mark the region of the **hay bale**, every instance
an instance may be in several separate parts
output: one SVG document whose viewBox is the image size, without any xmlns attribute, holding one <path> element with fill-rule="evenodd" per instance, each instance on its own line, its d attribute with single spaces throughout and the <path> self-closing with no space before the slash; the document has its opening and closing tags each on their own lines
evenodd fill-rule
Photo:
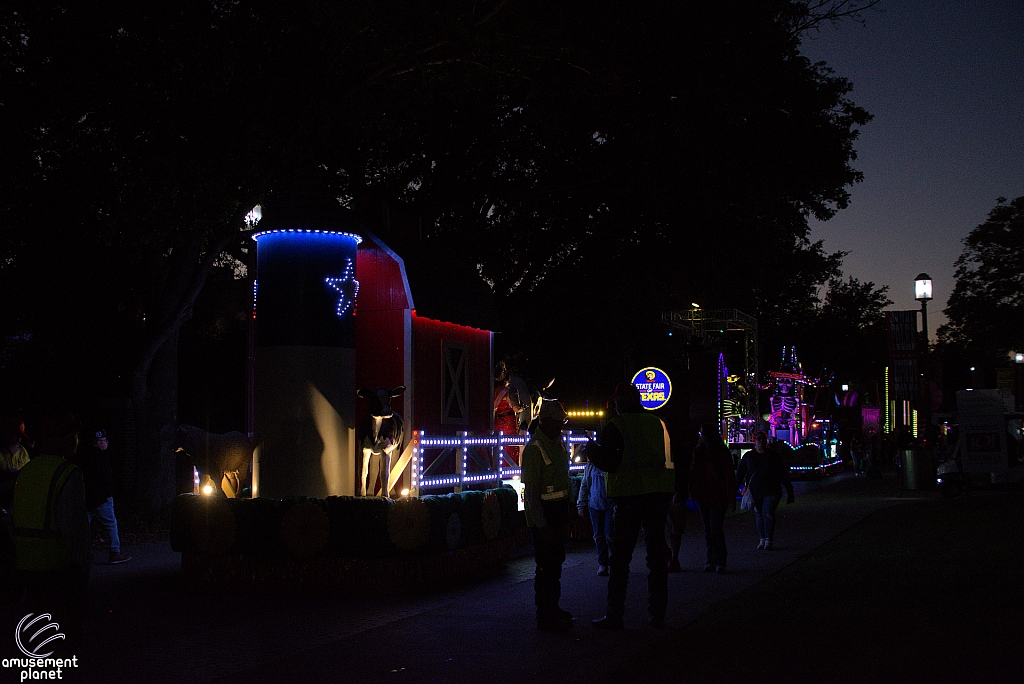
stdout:
<svg viewBox="0 0 1024 684">
<path fill-rule="evenodd" d="M 280 538 L 283 546 L 288 554 L 300 558 L 310 558 L 320 553 L 327 545 L 330 535 L 330 523 L 327 514 L 322 506 L 310 501 L 303 501 L 292 506 L 285 512 L 280 525 Z"/>
<path fill-rule="evenodd" d="M 387 524 L 388 537 L 397 548 L 404 550 L 413 550 L 425 545 L 428 539 L 430 531 L 430 511 L 419 499 L 411 498 L 398 501 L 390 511 Z"/>
</svg>

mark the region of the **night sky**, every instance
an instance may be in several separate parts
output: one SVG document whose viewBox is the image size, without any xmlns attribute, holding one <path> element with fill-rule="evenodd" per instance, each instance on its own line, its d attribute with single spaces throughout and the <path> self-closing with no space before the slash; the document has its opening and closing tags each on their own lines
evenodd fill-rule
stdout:
<svg viewBox="0 0 1024 684">
<path fill-rule="evenodd" d="M 1024 0 L 882 0 L 880 12 L 867 12 L 863 26 L 847 21 L 834 31 L 830 26 L 804 40 L 803 52 L 814 61 L 824 61 L 854 84 L 852 99 L 876 117 L 861 130 L 855 166 L 865 174 L 864 182 L 851 188 L 851 206 L 828 222 L 813 224 L 813 239 L 823 239 L 827 251 L 850 251 L 844 263 L 844 273 L 890 287 L 889 295 L 898 309 L 920 308 L 913 298 L 913 277 L 923 270 L 933 277 L 935 299 L 929 306 L 930 337 L 945 319 L 941 312 L 953 288 L 954 261 L 962 253 L 962 239 L 987 217 L 1000 195 L 1009 199 L 1024 195 Z"/>
</svg>

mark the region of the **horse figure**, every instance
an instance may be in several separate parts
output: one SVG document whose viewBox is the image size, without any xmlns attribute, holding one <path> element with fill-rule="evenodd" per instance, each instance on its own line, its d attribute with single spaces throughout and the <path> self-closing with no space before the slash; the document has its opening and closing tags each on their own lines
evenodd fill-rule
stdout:
<svg viewBox="0 0 1024 684">
<path fill-rule="evenodd" d="M 240 432 L 234 431 L 222 434 L 214 434 L 197 427 L 189 425 L 180 425 L 176 431 L 173 450 L 186 453 L 199 473 L 209 478 L 212 491 L 206 493 L 236 498 L 239 492 L 241 480 L 245 477 L 255 449 L 262 440 L 248 437 Z"/>
<path fill-rule="evenodd" d="M 379 475 L 381 480 L 381 497 L 390 497 L 389 483 L 392 454 L 397 450 L 400 454 L 404 437 L 404 423 L 402 417 L 391 409 L 390 402 L 392 398 L 402 395 L 406 389 L 403 385 L 389 391 L 383 388 L 371 389 L 362 388 L 357 391 L 357 396 L 370 401 L 368 413 L 358 424 L 357 439 L 362 451 L 362 464 L 360 482 L 360 496 L 366 496 L 368 487 L 372 488 L 377 475 L 369 473 L 371 455 L 379 455 L 380 459 Z"/>
</svg>

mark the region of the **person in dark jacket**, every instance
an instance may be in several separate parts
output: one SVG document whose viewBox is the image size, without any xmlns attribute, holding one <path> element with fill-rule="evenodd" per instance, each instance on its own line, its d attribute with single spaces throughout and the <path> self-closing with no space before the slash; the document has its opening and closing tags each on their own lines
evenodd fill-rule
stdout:
<svg viewBox="0 0 1024 684">
<path fill-rule="evenodd" d="M 668 565 L 668 572 L 680 572 L 682 568 L 679 561 L 679 555 L 682 545 L 682 540 L 686 527 L 688 490 L 689 464 L 684 455 L 675 465 L 675 486 L 670 505 L 667 523 L 670 543 L 670 554 Z"/>
<path fill-rule="evenodd" d="M 121 553 L 117 520 L 115 515 L 112 496 L 113 490 L 113 481 L 111 465 L 107 450 L 110 444 L 105 429 L 97 428 L 92 431 L 88 442 L 81 445 L 74 460 L 83 473 L 85 485 L 85 499 L 90 525 L 94 516 L 99 518 L 108 535 L 110 543 L 108 563 L 113 564 L 128 562 L 132 557 Z"/>
<path fill-rule="evenodd" d="M 698 444 L 694 450 L 690 467 L 689 488 L 690 496 L 698 505 L 706 537 L 707 559 L 704 572 L 725 573 L 727 554 L 724 531 L 724 521 L 728 508 L 736 509 L 736 481 L 731 453 L 721 438 L 718 423 L 706 422 L 701 426 Z"/>
<path fill-rule="evenodd" d="M 792 504 L 795 499 L 793 487 L 789 475 L 789 467 L 784 462 L 779 450 L 768 446 L 766 432 L 757 432 L 754 438 L 754 448 L 743 456 L 738 467 L 736 479 L 749 489 L 753 500 L 756 524 L 760 539 L 757 549 L 769 550 L 773 549 L 773 541 L 776 521 L 775 514 L 780 501 L 783 486 L 787 491 L 787 504 Z"/>
</svg>

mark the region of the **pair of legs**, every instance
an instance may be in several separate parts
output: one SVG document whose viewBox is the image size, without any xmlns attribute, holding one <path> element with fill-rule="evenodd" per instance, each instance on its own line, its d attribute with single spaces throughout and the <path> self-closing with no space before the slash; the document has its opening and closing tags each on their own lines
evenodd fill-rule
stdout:
<svg viewBox="0 0 1024 684">
<path fill-rule="evenodd" d="M 120 554 L 120 542 L 117 521 L 115 516 L 112 498 L 108 497 L 106 501 L 88 512 L 88 520 L 91 525 L 94 516 L 98 518 L 109 536 L 110 542 L 110 554 Z"/>
<path fill-rule="evenodd" d="M 597 549 L 599 565 L 604 568 L 609 565 L 609 547 L 613 533 L 613 509 L 601 510 L 589 507 L 589 512 L 595 544 Z"/>
<path fill-rule="evenodd" d="M 381 480 L 381 497 L 390 498 L 390 490 L 388 490 L 388 481 L 390 477 L 391 469 L 392 451 L 385 449 L 378 454 L 365 447 L 362 451 L 362 462 L 360 486 L 360 496 L 367 496 L 368 489 L 372 493 L 378 473 Z M 380 459 L 380 464 L 377 473 L 372 473 L 370 468 L 372 456 Z"/>
<path fill-rule="evenodd" d="M 682 539 L 686 526 L 686 510 L 685 495 L 675 494 L 669 507 L 668 520 L 668 529 L 671 545 L 669 567 L 670 571 L 680 571 L 679 556 Z"/>
<path fill-rule="evenodd" d="M 707 553 L 707 565 L 717 568 L 726 566 L 727 554 L 724 531 L 724 521 L 729 503 L 725 502 L 711 502 L 709 503 L 699 503 L 699 509 L 705 533 Z"/>
<path fill-rule="evenodd" d="M 641 527 L 644 531 L 647 555 L 649 610 L 652 620 L 662 621 L 666 612 L 668 587 L 667 552 L 665 541 L 665 526 L 671 494 L 653 493 L 627 497 L 620 497 L 615 500 L 614 535 L 611 545 L 607 619 L 614 623 L 621 623 L 624 613 L 630 565 Z"/>
<path fill-rule="evenodd" d="M 773 541 L 776 521 L 776 511 L 780 502 L 780 497 L 772 495 L 770 496 L 764 496 L 759 505 L 755 500 L 754 513 L 755 511 L 755 521 L 761 542 L 767 542 L 769 548 Z"/>
<path fill-rule="evenodd" d="M 565 534 L 568 517 L 568 505 L 566 499 L 553 502 L 543 502 L 543 510 L 547 525 L 543 528 L 530 527 L 534 546 L 536 566 L 535 583 L 535 599 L 538 623 L 542 626 L 562 620 L 563 612 L 559 606 L 561 590 L 560 581 L 563 564 L 565 560 Z"/>
</svg>

